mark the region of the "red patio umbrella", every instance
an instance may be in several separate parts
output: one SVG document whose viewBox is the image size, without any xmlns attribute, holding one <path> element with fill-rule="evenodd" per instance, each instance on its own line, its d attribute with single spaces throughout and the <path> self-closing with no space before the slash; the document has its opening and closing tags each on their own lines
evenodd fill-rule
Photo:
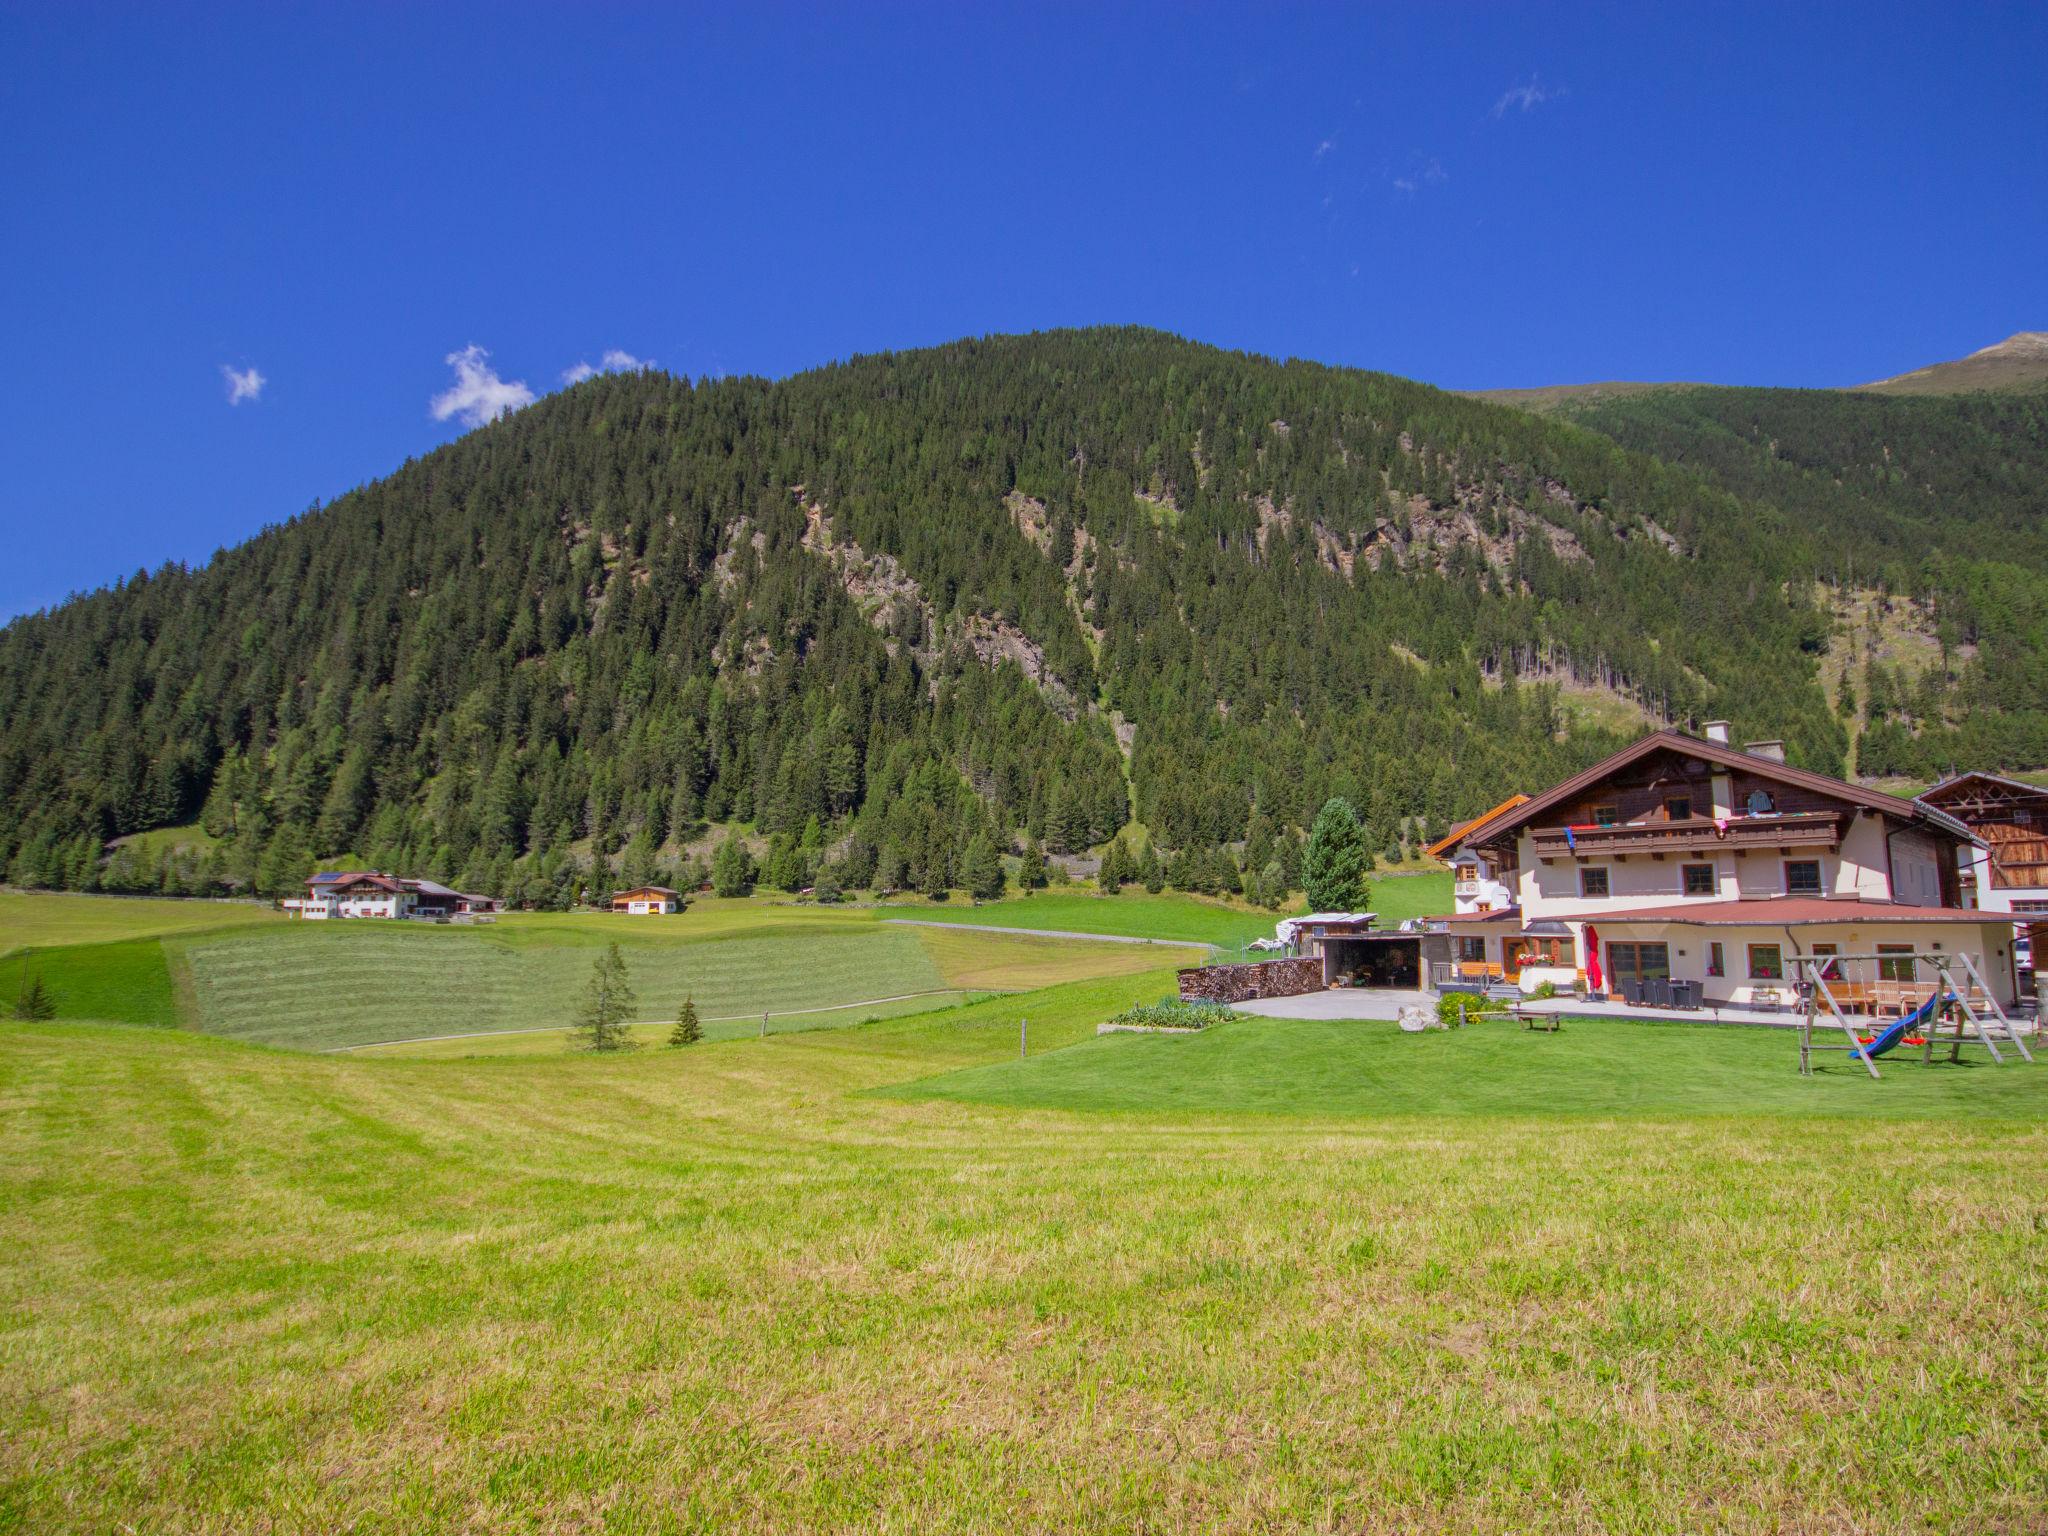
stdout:
<svg viewBox="0 0 2048 1536">
<path fill-rule="evenodd" d="M 1586 970 L 1588 986 L 1595 994 L 1604 991 L 1599 942 L 1596 928 L 1590 925 L 1583 930 L 1587 953 Z"/>
</svg>

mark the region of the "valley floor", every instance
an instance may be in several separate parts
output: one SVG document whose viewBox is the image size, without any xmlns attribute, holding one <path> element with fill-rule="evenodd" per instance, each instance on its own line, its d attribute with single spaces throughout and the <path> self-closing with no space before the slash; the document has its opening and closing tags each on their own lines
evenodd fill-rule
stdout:
<svg viewBox="0 0 2048 1536">
<path fill-rule="evenodd" d="M 60 1531 L 1002 1531 L 2035 1530 L 2048 1503 L 2048 1209 L 2041 1188 L 2048 1067 L 1974 1097 L 1982 1072 L 1798 1080 L 1779 1037 L 1602 1024 L 1531 1039 L 1504 1025 L 1404 1038 L 1388 1026 L 1243 1019 L 1196 1039 L 1093 1036 L 1103 1016 L 1171 984 L 1155 969 L 852 1028 L 602 1057 L 412 1061 L 280 1051 L 183 1032 L 61 1023 L 0 1029 L 0 1528 Z"/>
</svg>

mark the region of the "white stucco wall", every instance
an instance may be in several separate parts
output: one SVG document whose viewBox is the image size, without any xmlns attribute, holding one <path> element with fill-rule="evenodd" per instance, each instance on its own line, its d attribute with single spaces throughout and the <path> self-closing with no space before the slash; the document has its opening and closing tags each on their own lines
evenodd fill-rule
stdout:
<svg viewBox="0 0 2048 1536">
<path fill-rule="evenodd" d="M 1774 988 L 1789 998 L 1796 976 L 1791 960 L 1817 945 L 1831 943 L 1845 956 L 1874 954 L 1881 945 L 1909 945 L 1918 951 L 1968 954 L 2002 1007 L 2012 1005 L 2011 928 L 2004 922 L 1927 924 L 1851 923 L 1806 926 L 1744 925 L 1689 926 L 1666 923 L 1632 923 L 1625 920 L 1598 923 L 1604 973 L 1610 970 L 1607 945 L 1615 941 L 1666 943 L 1673 979 L 1702 981 L 1705 1000 L 1743 1006 L 1753 1001 L 1757 988 Z M 1747 973 L 1749 944 L 1778 944 L 1786 975 L 1779 981 L 1752 980 Z M 1875 963 L 1850 961 L 1843 965 L 1846 980 L 1868 982 L 1877 980 Z M 1726 974 L 1720 977 L 1707 976 L 1708 944 L 1722 943 Z M 1931 966 L 1923 966 L 1917 981 L 1930 987 L 1937 980 Z"/>
<path fill-rule="evenodd" d="M 1883 819 L 1858 812 L 1845 834 L 1839 851 L 1796 849 L 1783 856 L 1774 848 L 1735 849 L 1719 847 L 1657 859 L 1646 853 L 1579 863 L 1565 858 L 1546 864 L 1536 857 L 1532 838 L 1525 832 L 1520 842 L 1522 867 L 1516 897 L 1527 920 L 1545 918 L 1573 919 L 1590 912 L 1787 894 L 1785 863 L 1812 858 L 1820 863 L 1822 891 L 1835 896 L 1872 900 L 1892 899 Z M 1683 886 L 1683 865 L 1708 862 L 1716 868 L 1716 896 L 1687 898 Z M 1580 896 L 1579 869 L 1601 864 L 1609 870 L 1610 896 L 1590 898 Z M 1939 905 L 1938 866 L 1933 865 L 1933 841 L 1922 838 L 1935 883 L 1933 897 L 1915 904 Z"/>
</svg>

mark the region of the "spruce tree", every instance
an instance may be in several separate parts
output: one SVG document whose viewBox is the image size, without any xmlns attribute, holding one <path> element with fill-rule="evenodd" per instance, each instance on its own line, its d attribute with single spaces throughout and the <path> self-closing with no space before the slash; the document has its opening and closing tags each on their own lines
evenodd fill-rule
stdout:
<svg viewBox="0 0 2048 1536">
<path fill-rule="evenodd" d="M 703 1032 L 693 998 L 686 997 L 680 1008 L 667 1043 L 671 1047 L 682 1047 L 700 1042 L 703 1038 Z"/>
<path fill-rule="evenodd" d="M 977 834 L 968 843 L 963 855 L 961 871 L 962 884 L 976 900 L 996 900 L 1002 896 L 1004 889 L 1004 874 L 999 856 L 990 840 L 985 835 Z"/>
<path fill-rule="evenodd" d="M 634 1002 L 625 963 L 618 944 L 613 941 L 596 959 L 574 1027 L 586 1049 L 604 1052 L 629 1049 L 633 1043 L 625 1028 Z"/>
<path fill-rule="evenodd" d="M 1311 912 L 1363 911 L 1368 894 L 1368 873 L 1371 858 L 1364 830 L 1349 802 L 1335 796 L 1324 804 L 1316 819 L 1302 858 L 1302 879 Z"/>
<path fill-rule="evenodd" d="M 744 897 L 750 891 L 754 875 L 752 858 L 744 844 L 737 836 L 728 836 L 718 847 L 714 855 L 711 876 L 715 893 L 722 897 Z"/>
<path fill-rule="evenodd" d="M 1165 875 L 1154 844 L 1148 839 L 1137 861 L 1135 877 L 1148 893 L 1157 895 L 1163 891 L 1165 884 Z"/>
<path fill-rule="evenodd" d="M 53 1019 L 56 1012 L 55 1001 L 46 988 L 39 971 L 29 977 L 25 985 L 20 991 L 14 1007 L 14 1017 L 19 1020 L 42 1021 Z"/>
</svg>

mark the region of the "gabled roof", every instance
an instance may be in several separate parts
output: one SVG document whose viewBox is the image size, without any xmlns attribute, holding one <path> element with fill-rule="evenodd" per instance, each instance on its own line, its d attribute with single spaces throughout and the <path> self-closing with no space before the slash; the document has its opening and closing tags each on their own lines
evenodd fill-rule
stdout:
<svg viewBox="0 0 2048 1536">
<path fill-rule="evenodd" d="M 1484 827 L 1498 817 L 1528 802 L 1531 797 L 1523 793 L 1516 793 L 1475 818 L 1456 824 L 1441 838 L 1424 849 L 1426 856 L 1442 859 L 1468 835 Z"/>
<path fill-rule="evenodd" d="M 1663 729 L 1649 734 L 1549 790 L 1464 832 L 1460 843 L 1487 840 L 1530 823 L 1545 812 L 1594 787 L 1612 775 L 1655 752 L 1667 750 L 1728 768 L 1738 769 L 1833 797 L 1903 822 L 1932 822 L 1961 838 L 1971 839 L 1968 829 L 1937 808 L 1870 789 L 1675 730 Z"/>
<path fill-rule="evenodd" d="M 1950 776 L 1925 791 L 1918 799 L 1923 802 L 1931 801 L 1935 796 L 1975 781 L 2014 790 L 2033 797 L 2048 798 L 2048 787 L 2043 786 L 1984 771 L 1969 771 Z"/>
<path fill-rule="evenodd" d="M 614 891 L 611 897 L 614 901 L 639 895 L 677 896 L 678 892 L 669 888 L 657 886 L 641 886 Z"/>
</svg>

